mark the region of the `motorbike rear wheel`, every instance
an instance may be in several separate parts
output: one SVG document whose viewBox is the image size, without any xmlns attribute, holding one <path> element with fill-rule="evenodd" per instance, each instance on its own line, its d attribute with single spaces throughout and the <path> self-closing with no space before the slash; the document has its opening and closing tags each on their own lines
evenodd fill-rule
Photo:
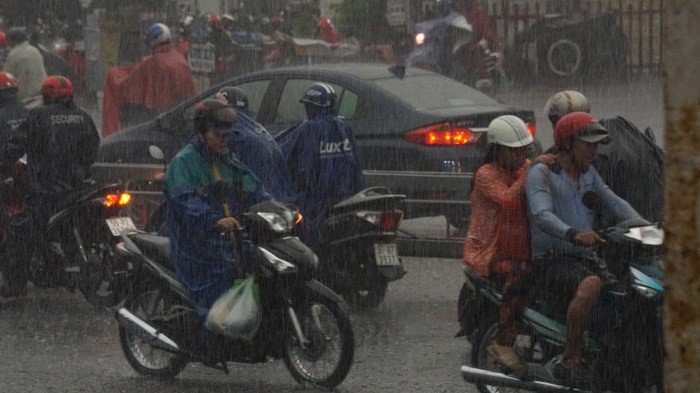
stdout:
<svg viewBox="0 0 700 393">
<path fill-rule="evenodd" d="M 90 304 L 103 307 L 111 307 L 115 305 L 116 299 L 110 285 L 114 270 L 114 249 L 110 242 L 106 241 L 101 244 L 92 244 L 87 247 L 87 264 L 81 267 L 78 283 L 78 287 L 85 298 Z"/>
<path fill-rule="evenodd" d="M 152 346 L 147 342 L 126 330 L 123 326 L 119 324 L 119 335 L 122 348 L 127 360 L 134 370 L 141 375 L 161 379 L 169 379 L 175 377 L 184 369 L 188 362 L 187 358 Z M 154 287 L 150 290 L 146 284 L 133 297 L 131 301 L 127 301 L 125 307 L 136 316 L 149 323 L 155 318 L 164 317 L 172 305 L 162 296 L 160 291 Z"/>
<path fill-rule="evenodd" d="M 291 323 L 286 333 L 284 353 L 284 361 L 293 378 L 301 384 L 307 386 L 316 386 L 328 389 L 333 389 L 343 381 L 349 372 L 354 356 L 354 338 L 349 316 L 336 302 L 321 296 L 313 294 L 294 308 L 303 334 L 308 341 L 307 343 L 300 342 Z"/>
<path fill-rule="evenodd" d="M 346 299 L 351 306 L 358 309 L 369 309 L 378 307 L 382 302 L 387 292 L 388 287 L 388 283 L 387 279 L 379 274 L 372 274 L 368 279 L 368 283 L 367 288 L 354 289 L 353 291 L 346 296 Z"/>
</svg>

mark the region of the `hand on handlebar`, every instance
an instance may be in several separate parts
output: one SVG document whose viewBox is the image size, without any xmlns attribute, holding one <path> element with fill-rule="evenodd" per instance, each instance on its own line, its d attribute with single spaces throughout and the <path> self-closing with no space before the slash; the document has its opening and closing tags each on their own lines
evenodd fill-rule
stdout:
<svg viewBox="0 0 700 393">
<path fill-rule="evenodd" d="M 239 221 L 232 217 L 226 217 L 217 221 L 217 223 L 223 230 L 227 231 L 231 231 L 238 230 L 242 229 L 242 226 Z"/>
<path fill-rule="evenodd" d="M 597 232 L 593 231 L 589 231 L 585 232 L 580 232 L 575 235 L 574 238 L 575 243 L 586 246 L 593 246 L 601 243 L 605 243 L 605 241 Z"/>
</svg>

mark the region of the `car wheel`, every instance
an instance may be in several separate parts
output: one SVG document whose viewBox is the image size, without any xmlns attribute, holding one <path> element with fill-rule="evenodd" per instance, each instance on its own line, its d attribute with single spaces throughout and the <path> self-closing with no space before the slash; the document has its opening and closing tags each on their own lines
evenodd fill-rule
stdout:
<svg viewBox="0 0 700 393">
<path fill-rule="evenodd" d="M 555 41 L 550 44 L 546 53 L 546 62 L 548 71 L 554 75 L 561 77 L 568 77 L 576 75 L 580 72 L 583 56 L 583 52 L 581 46 L 576 42 L 568 38 L 564 38 Z"/>
</svg>

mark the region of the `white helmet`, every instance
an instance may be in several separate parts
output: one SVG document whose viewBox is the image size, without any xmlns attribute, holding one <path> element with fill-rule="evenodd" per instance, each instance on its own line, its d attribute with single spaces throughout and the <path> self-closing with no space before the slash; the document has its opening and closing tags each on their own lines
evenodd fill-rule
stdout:
<svg viewBox="0 0 700 393">
<path fill-rule="evenodd" d="M 578 91 L 566 90 L 553 94 L 547 102 L 544 109 L 544 113 L 554 125 L 561 117 L 573 112 L 583 112 L 590 113 L 590 104 L 586 97 Z"/>
<path fill-rule="evenodd" d="M 534 138 L 530 133 L 527 126 L 524 121 L 517 117 L 512 115 L 503 115 L 492 120 L 488 127 L 487 136 L 487 142 L 515 148 L 526 146 L 534 142 Z"/>
<path fill-rule="evenodd" d="M 452 51 L 454 55 L 459 49 L 470 41 L 473 33 L 473 27 L 471 26 L 463 15 L 456 14 L 450 21 L 449 26 L 456 29 L 456 37 L 453 46 Z"/>
<path fill-rule="evenodd" d="M 171 33 L 169 28 L 164 24 L 160 23 L 156 23 L 151 25 L 148 29 L 147 34 L 148 41 L 151 45 L 153 47 L 163 43 L 170 42 L 171 38 Z"/>
</svg>

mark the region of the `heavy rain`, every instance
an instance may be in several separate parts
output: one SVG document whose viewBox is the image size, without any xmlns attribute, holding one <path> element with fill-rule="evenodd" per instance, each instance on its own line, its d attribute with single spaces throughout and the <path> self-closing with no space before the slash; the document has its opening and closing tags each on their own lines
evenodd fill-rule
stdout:
<svg viewBox="0 0 700 393">
<path fill-rule="evenodd" d="M 0 242 L 0 392 L 242 392 L 338 391 L 343 392 L 474 392 L 579 391 L 642 392 L 685 391 L 664 380 L 664 195 L 668 108 L 664 106 L 664 43 L 671 3 L 663 0 L 24 0 L 0 0 Z"/>
</svg>

